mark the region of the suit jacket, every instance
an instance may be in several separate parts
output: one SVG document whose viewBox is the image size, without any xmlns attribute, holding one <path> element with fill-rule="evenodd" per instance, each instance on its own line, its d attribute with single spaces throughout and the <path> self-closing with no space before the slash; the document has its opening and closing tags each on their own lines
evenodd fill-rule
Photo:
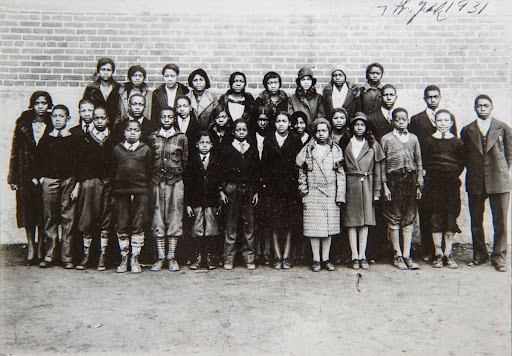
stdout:
<svg viewBox="0 0 512 356">
<path fill-rule="evenodd" d="M 185 205 L 193 207 L 210 207 L 219 206 L 219 174 L 218 170 L 219 160 L 216 152 L 210 152 L 209 162 L 207 168 L 205 169 L 201 160 L 198 152 L 194 152 L 190 158 L 183 177 L 185 186 Z"/>
<path fill-rule="evenodd" d="M 461 138 L 463 142 L 463 148 L 465 163 L 467 169 L 466 176 L 466 191 L 470 194 L 478 195 L 481 194 L 493 194 L 510 192 L 511 188 L 511 178 L 510 169 L 512 165 L 512 132 L 509 126 L 493 117 L 487 136 L 486 148 L 482 144 L 482 135 L 477 124 L 476 120 L 464 127 L 461 132 Z"/>
<path fill-rule="evenodd" d="M 71 134 L 80 138 L 84 136 L 85 136 L 85 134 L 83 130 L 82 131 L 82 127 L 81 123 L 69 129 L 69 131 Z M 92 130 L 93 125 L 92 122 L 90 125 L 90 126 Z"/>
<path fill-rule="evenodd" d="M 186 132 L 183 131 L 181 127 L 179 127 L 178 120 L 178 116 L 177 116 L 175 124 L 179 131 L 183 132 L 186 136 L 188 140 L 188 144 L 189 152 L 191 153 L 196 151 L 197 150 L 196 143 L 198 134 L 202 131 L 199 123 L 193 111 L 191 111 L 189 120 L 190 120 L 188 127 Z"/>
<path fill-rule="evenodd" d="M 359 96 L 359 88 L 355 85 L 348 82 L 346 84 L 348 88 L 347 97 L 346 95 L 345 100 L 342 106 L 347 110 L 348 114 L 347 123 L 354 116 L 355 112 L 361 111 Z M 324 87 L 322 95 L 324 97 L 325 103 L 324 107 L 326 112 L 327 118 L 331 118 L 332 116 L 333 105 L 332 98 L 333 84 L 329 83 L 328 85 Z"/>
<path fill-rule="evenodd" d="M 159 121 L 161 108 L 168 105 L 167 100 L 167 92 L 165 88 L 165 84 L 162 84 L 153 91 L 151 105 L 151 120 L 156 123 L 160 122 Z M 179 96 L 189 94 L 189 89 L 181 83 L 177 83 L 178 87 L 177 86 L 176 98 Z M 175 103 L 171 106 L 175 108 Z"/>
<path fill-rule="evenodd" d="M 425 138 L 430 136 L 436 132 L 436 128 L 431 122 L 427 114 L 426 110 L 423 111 L 413 116 L 412 115 L 410 123 L 408 126 L 408 131 L 416 135 L 420 143 L 420 147 L 421 147 Z M 450 131 L 450 132 L 456 136 L 458 132 L 454 117 L 454 123 Z"/>
<path fill-rule="evenodd" d="M 382 137 L 386 134 L 393 131 L 394 128 L 392 124 L 388 122 L 382 113 L 380 109 L 367 116 L 371 126 L 371 130 L 377 142 L 380 142 Z"/>
<path fill-rule="evenodd" d="M 118 116 L 115 120 L 115 127 L 121 122 L 125 120 L 129 119 L 129 93 L 131 97 L 133 92 L 128 93 L 127 89 L 130 83 L 124 83 L 120 86 L 119 93 L 120 100 L 119 105 L 119 111 Z M 151 114 L 152 100 L 152 91 L 148 88 L 147 84 L 144 84 L 141 95 L 145 96 L 145 108 L 143 114 L 143 116 L 151 120 L 152 118 Z"/>
</svg>

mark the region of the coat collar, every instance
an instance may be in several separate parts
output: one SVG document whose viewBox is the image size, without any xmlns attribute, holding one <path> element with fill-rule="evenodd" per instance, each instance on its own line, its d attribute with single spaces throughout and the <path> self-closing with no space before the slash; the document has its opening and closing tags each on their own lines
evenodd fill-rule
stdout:
<svg viewBox="0 0 512 356">
<path fill-rule="evenodd" d="M 191 100 L 191 107 L 196 111 L 198 116 L 202 114 L 208 107 L 212 105 L 214 101 L 213 96 L 210 92 L 210 91 L 206 89 L 203 94 L 201 99 L 199 103 L 198 104 L 197 99 L 193 92 L 194 91 L 190 91 L 188 95 Z"/>
<path fill-rule="evenodd" d="M 483 151 L 482 142 L 478 126 L 476 120 L 474 121 L 468 125 L 468 133 L 477 148 L 482 155 L 483 155 Z M 490 132 L 492 128 L 491 124 L 491 128 L 489 130 Z"/>
</svg>

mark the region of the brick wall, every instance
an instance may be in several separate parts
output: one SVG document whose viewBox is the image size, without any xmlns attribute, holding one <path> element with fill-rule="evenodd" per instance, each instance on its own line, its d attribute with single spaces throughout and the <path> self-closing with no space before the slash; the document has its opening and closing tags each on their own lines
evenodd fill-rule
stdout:
<svg viewBox="0 0 512 356">
<path fill-rule="evenodd" d="M 71 106 L 76 122 L 76 106 L 85 86 L 92 80 L 97 59 L 110 56 L 117 64 L 115 79 L 124 82 L 128 66 L 141 63 L 147 70 L 149 86 L 155 87 L 162 82 L 160 71 L 165 63 L 174 62 L 181 66 L 179 80 L 184 83 L 192 70 L 202 67 L 210 74 L 213 92 L 225 92 L 230 72 L 240 70 L 247 74 L 249 91 L 257 95 L 262 89 L 262 76 L 272 69 L 283 75 L 283 89 L 290 93 L 295 89 L 294 81 L 298 71 L 304 65 L 313 66 L 319 91 L 329 81 L 330 69 L 335 63 L 342 63 L 350 81 L 363 83 L 365 66 L 376 60 L 385 66 L 384 82 L 396 84 L 399 95 L 398 105 L 404 106 L 413 113 L 423 110 L 422 91 L 427 84 L 438 84 L 443 90 L 443 104 L 455 113 L 461 127 L 473 119 L 472 101 L 479 93 L 489 93 L 495 100 L 495 112 L 505 121 L 510 122 L 511 72 L 510 60 L 512 17 L 511 6 L 504 0 L 484 2 L 475 8 L 477 1 L 472 0 L 448 2 L 443 8 L 431 1 L 407 26 L 408 20 L 422 7 L 420 0 L 411 0 L 401 7 L 402 0 L 321 1 L 297 0 L 248 2 L 244 1 L 205 2 L 200 0 L 156 2 L 124 0 L 75 2 L 45 1 L 43 6 L 36 0 L 9 0 L 0 5 L 0 36 L 2 52 L 0 59 L 0 110 L 7 118 L 0 123 L 1 168 L 0 175 L 5 178 L 14 119 L 26 108 L 30 93 L 37 89 L 46 89 L 52 94 L 54 101 Z M 2 240 L 13 231 L 12 215 L 14 195 L 2 184 Z"/>
</svg>

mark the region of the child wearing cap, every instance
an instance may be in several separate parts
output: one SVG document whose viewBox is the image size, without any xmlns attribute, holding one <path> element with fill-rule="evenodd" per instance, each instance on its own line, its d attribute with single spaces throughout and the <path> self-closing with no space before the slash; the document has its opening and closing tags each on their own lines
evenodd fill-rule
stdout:
<svg viewBox="0 0 512 356">
<path fill-rule="evenodd" d="M 295 93 L 288 99 L 288 111 L 291 115 L 297 111 L 301 111 L 305 113 L 307 117 L 307 123 L 308 127 L 317 117 L 325 118 L 326 114 L 324 106 L 324 99 L 321 95 L 317 93 L 315 86 L 317 80 L 314 78 L 313 71 L 308 67 L 304 67 L 299 70 L 296 80 L 297 87 Z"/>
<path fill-rule="evenodd" d="M 162 68 L 162 73 L 165 83 L 156 88 L 153 92 L 151 110 L 151 120 L 155 123 L 160 123 L 160 114 L 163 107 L 170 107 L 175 108 L 176 100 L 179 96 L 185 95 L 189 93 L 189 89 L 184 85 L 178 82 L 179 68 L 175 63 L 168 63 Z"/>
<path fill-rule="evenodd" d="M 338 64 L 331 69 L 331 81 L 324 88 L 322 94 L 325 100 L 325 108 L 327 117 L 331 117 L 334 108 L 345 108 L 347 111 L 347 119 L 352 118 L 356 111 L 360 111 L 359 88 L 354 84 L 347 81 L 345 72 L 343 71 L 342 66 Z"/>
<path fill-rule="evenodd" d="M 314 121 L 311 126 L 314 133 L 314 139 L 301 149 L 296 158 L 296 163 L 299 167 L 299 191 L 302 197 L 303 209 L 303 220 L 304 236 L 309 237 L 313 255 L 313 261 L 312 270 L 316 272 L 321 271 L 320 256 L 325 268 L 330 271 L 334 271 L 335 267 L 329 260 L 331 237 L 340 233 L 340 205 L 346 201 L 346 185 L 345 174 L 342 163 L 343 155 L 341 148 L 330 139 L 331 124 L 325 119 L 319 118 Z"/>
<path fill-rule="evenodd" d="M 381 173 L 380 163 L 385 157 L 382 148 L 372 135 L 369 123 L 365 114 L 358 112 L 349 124 L 350 140 L 344 151 L 345 159 L 344 163 L 347 183 L 347 202 L 344 217 L 344 226 L 348 228 L 348 234 L 352 255 L 351 268 L 356 269 L 370 269 L 366 256 L 366 247 L 368 235 L 368 226 L 376 225 L 375 213 L 373 201 L 379 199 L 381 188 Z"/>
<path fill-rule="evenodd" d="M 115 123 L 116 125 L 121 122 L 129 119 L 129 114 L 130 106 L 129 99 L 134 94 L 141 94 L 145 99 L 145 107 L 142 116 L 150 120 L 151 120 L 150 110 L 152 105 L 152 92 L 145 81 L 147 77 L 145 68 L 139 65 L 133 65 L 128 70 L 127 77 L 128 81 L 122 84 L 119 90 L 120 101 L 119 104 L 119 115 L 116 119 Z"/>
</svg>

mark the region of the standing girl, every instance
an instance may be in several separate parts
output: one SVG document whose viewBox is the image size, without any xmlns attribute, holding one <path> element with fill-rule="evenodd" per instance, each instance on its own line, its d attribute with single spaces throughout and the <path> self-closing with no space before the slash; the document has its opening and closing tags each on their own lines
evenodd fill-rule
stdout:
<svg viewBox="0 0 512 356">
<path fill-rule="evenodd" d="M 458 266 L 452 255 L 453 236 L 461 231 L 456 221 L 461 209 L 460 187 L 461 183 L 459 177 L 464 168 L 462 148 L 463 142 L 449 131 L 455 123 L 454 117 L 448 110 L 442 109 L 435 114 L 435 122 L 437 130 L 434 134 L 424 139 L 422 155 L 424 168 L 426 170 L 424 190 L 422 199 L 432 211 L 431 219 L 432 235 L 435 251 L 433 266 L 438 268 L 443 267 L 445 262 L 448 268 L 457 268 Z M 444 238 L 444 251 L 442 250 L 443 236 Z"/>
<path fill-rule="evenodd" d="M 332 236 L 340 233 L 340 204 L 345 202 L 346 188 L 345 172 L 342 165 L 343 155 L 341 148 L 330 139 L 331 129 L 330 123 L 326 119 L 320 118 L 314 121 L 311 126 L 314 133 L 314 139 L 304 146 L 297 156 L 296 162 L 299 167 L 299 191 L 302 196 L 303 208 L 303 221 L 304 235 L 310 239 L 313 256 L 312 270 L 316 272 L 321 271 L 320 258 L 320 252 L 325 268 L 330 271 L 335 271 L 334 265 L 329 260 L 329 255 Z"/>
<path fill-rule="evenodd" d="M 307 123 L 308 127 L 317 117 L 325 118 L 326 117 L 324 105 L 324 98 L 316 92 L 315 83 L 316 85 L 316 78 L 314 78 L 312 70 L 308 67 L 304 67 L 298 72 L 298 76 L 296 80 L 297 88 L 294 94 L 289 98 L 288 105 L 288 111 L 290 115 L 297 111 L 303 111 L 307 116 Z"/>
<path fill-rule="evenodd" d="M 92 101 L 95 107 L 103 107 L 107 109 L 108 117 L 115 118 L 119 116 L 119 102 L 120 98 L 119 93 L 120 85 L 113 77 L 115 70 L 115 64 L 113 60 L 109 58 L 102 58 L 97 61 L 96 73 L 98 77 L 95 81 L 88 85 L 85 90 L 82 99 L 88 99 Z M 114 123 L 113 119 L 109 124 L 109 129 L 112 130 Z"/>
<path fill-rule="evenodd" d="M 266 73 L 263 79 L 263 84 L 266 90 L 262 91 L 256 100 L 256 106 L 264 106 L 268 107 L 271 111 L 272 117 L 276 117 L 277 113 L 283 111 L 287 111 L 288 101 L 288 95 L 284 91 L 280 90 L 282 85 L 282 80 L 279 74 L 275 72 L 271 71 L 271 72 Z"/>
<path fill-rule="evenodd" d="M 253 95 L 245 91 L 247 81 L 244 73 L 240 72 L 235 72 L 230 75 L 229 81 L 230 89 L 219 98 L 219 102 L 224 104 L 228 115 L 233 122 L 238 119 L 243 119 L 247 121 L 251 119 L 252 109 L 254 101 Z"/>
<path fill-rule="evenodd" d="M 355 112 L 360 110 L 359 89 L 355 84 L 349 83 L 346 79 L 346 75 L 341 65 L 335 65 L 331 70 L 331 80 L 329 84 L 324 87 L 322 94 L 325 100 L 325 109 L 328 117 L 332 117 L 334 107 L 335 108 L 342 108 L 346 109 L 348 113 L 347 118 L 353 117 Z"/>
<path fill-rule="evenodd" d="M 142 116 L 149 120 L 151 119 L 150 110 L 151 107 L 152 93 L 145 81 L 146 77 L 146 69 L 139 65 L 129 67 L 127 77 L 129 81 L 122 84 L 119 90 L 120 99 L 119 108 L 119 115 L 116 119 L 115 125 L 119 124 L 119 123 L 129 119 L 129 115 L 130 105 L 129 100 L 132 94 L 141 94 L 145 99 L 145 107 Z"/>
<path fill-rule="evenodd" d="M 191 101 L 190 105 L 199 123 L 199 131 L 207 130 L 209 126 L 211 114 L 218 101 L 218 97 L 209 91 L 210 85 L 210 80 L 206 72 L 202 69 L 197 69 L 189 74 L 188 81 L 189 86 L 193 90 L 187 94 Z"/>
<path fill-rule="evenodd" d="M 291 229 L 297 224 L 298 204 L 291 203 L 299 200 L 298 191 L 298 170 L 295 164 L 295 159 L 302 147 L 301 141 L 297 136 L 290 132 L 291 122 L 289 113 L 285 111 L 278 113 L 275 122 L 276 131 L 270 134 L 265 138 L 264 143 L 262 163 L 263 169 L 266 173 L 265 181 L 269 212 L 268 218 L 264 224 L 270 224 L 274 244 L 275 258 L 274 269 L 291 269 L 290 255 L 291 251 Z"/>
<path fill-rule="evenodd" d="M 344 226 L 348 228 L 348 233 L 352 257 L 351 265 L 353 269 L 370 269 L 366 257 L 366 247 L 368 235 L 368 226 L 375 226 L 375 213 L 373 201 L 379 199 L 381 190 L 380 163 L 385 157 L 381 147 L 371 133 L 366 114 L 357 112 L 349 126 L 351 137 L 345 151 L 345 166 L 347 186 L 347 192 L 346 196 L 347 202 L 344 217 Z"/>
<path fill-rule="evenodd" d="M 8 176 L 7 180 L 12 190 L 16 191 L 16 215 L 18 228 L 24 227 L 28 244 L 27 265 L 35 265 L 38 259 L 44 258 L 43 209 L 40 184 L 34 184 L 36 160 L 36 148 L 42 136 L 52 131 L 53 127 L 48 110 L 53 107 L 52 99 L 46 91 L 36 91 L 31 95 L 28 110 L 23 112 L 16 122 L 13 137 Z M 36 258 L 35 237 L 36 227 L 38 236 L 38 249 Z"/>
<path fill-rule="evenodd" d="M 350 139 L 349 134 L 347 130 L 348 114 L 346 108 L 334 108 L 332 111 L 332 115 L 331 119 L 333 127 L 332 138 L 334 143 L 336 143 L 344 150 L 348 143 Z"/>
<path fill-rule="evenodd" d="M 292 114 L 291 118 L 292 126 L 295 131 L 299 137 L 301 141 L 303 146 L 309 141 L 311 137 L 310 136 L 306 129 L 307 127 L 307 116 L 304 112 L 300 111 L 297 111 Z"/>
</svg>

